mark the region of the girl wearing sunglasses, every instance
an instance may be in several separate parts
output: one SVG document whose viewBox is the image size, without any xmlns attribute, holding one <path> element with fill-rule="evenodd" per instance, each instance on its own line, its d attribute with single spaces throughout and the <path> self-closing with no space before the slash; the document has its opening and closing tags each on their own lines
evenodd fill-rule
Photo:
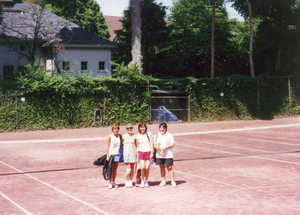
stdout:
<svg viewBox="0 0 300 215">
<path fill-rule="evenodd" d="M 126 188 L 130 188 L 133 187 L 132 181 L 134 174 L 134 168 L 137 158 L 137 154 L 135 138 L 136 136 L 133 132 L 133 124 L 129 123 L 126 126 L 127 133 L 123 135 L 124 150 L 123 155 L 124 153 L 124 162 L 126 166 L 126 179 L 125 186 Z"/>
</svg>

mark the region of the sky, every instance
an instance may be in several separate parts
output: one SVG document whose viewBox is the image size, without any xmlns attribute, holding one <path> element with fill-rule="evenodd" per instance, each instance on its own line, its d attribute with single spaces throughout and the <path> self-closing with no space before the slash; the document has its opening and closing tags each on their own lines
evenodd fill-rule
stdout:
<svg viewBox="0 0 300 215">
<path fill-rule="evenodd" d="M 118 16 L 122 17 L 123 13 L 124 10 L 128 7 L 129 3 L 130 0 L 96 0 L 98 4 L 99 4 L 104 15 L 117 16 Z M 229 18 L 236 18 L 240 21 L 244 19 L 231 7 L 230 7 L 232 3 L 227 3 L 226 5 L 228 13 L 229 13 Z M 167 6 L 171 7 L 172 5 L 173 0 L 156 0 L 156 2 L 161 3 L 165 6 Z"/>
</svg>

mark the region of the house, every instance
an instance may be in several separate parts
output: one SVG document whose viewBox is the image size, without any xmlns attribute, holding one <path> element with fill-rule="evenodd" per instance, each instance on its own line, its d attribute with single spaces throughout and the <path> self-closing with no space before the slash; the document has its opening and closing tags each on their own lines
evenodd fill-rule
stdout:
<svg viewBox="0 0 300 215">
<path fill-rule="evenodd" d="M 115 47 L 114 43 L 108 40 L 102 38 L 82 28 L 78 25 L 62 18 L 56 15 L 36 4 L 23 4 L 17 3 L 10 7 L 5 6 L 3 9 L 3 21 L 0 27 L 0 77 L 4 78 L 13 75 L 25 65 L 31 63 L 33 58 L 37 65 L 45 67 L 49 72 L 56 73 L 63 73 L 68 72 L 72 75 L 79 73 L 81 74 L 88 71 L 92 77 L 107 76 L 111 76 L 111 49 Z M 0 0 L 0 2 L 10 0 Z"/>
<path fill-rule="evenodd" d="M 110 41 L 115 42 L 117 40 L 115 31 L 117 30 L 121 30 L 122 26 L 121 28 L 122 21 L 122 17 L 114 16 L 103 15 L 106 20 L 106 22 L 108 26 L 110 34 Z"/>
</svg>

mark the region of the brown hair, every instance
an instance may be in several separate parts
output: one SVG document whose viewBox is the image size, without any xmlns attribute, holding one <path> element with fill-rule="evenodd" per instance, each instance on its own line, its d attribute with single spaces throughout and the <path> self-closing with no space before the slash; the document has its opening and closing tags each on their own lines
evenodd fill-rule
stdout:
<svg viewBox="0 0 300 215">
<path fill-rule="evenodd" d="M 160 127 L 164 127 L 166 130 L 167 132 L 167 124 L 163 122 L 162 121 L 159 125 L 159 129 Z"/>
<path fill-rule="evenodd" d="M 147 127 L 146 123 L 142 122 L 140 124 L 139 122 L 138 128 L 138 132 L 141 133 L 140 128 L 141 127 L 143 127 L 144 125 L 145 129 L 145 133 L 147 133 Z"/>
<path fill-rule="evenodd" d="M 121 130 L 120 129 L 119 125 L 115 124 L 112 126 L 112 131 L 115 129 Z"/>
</svg>

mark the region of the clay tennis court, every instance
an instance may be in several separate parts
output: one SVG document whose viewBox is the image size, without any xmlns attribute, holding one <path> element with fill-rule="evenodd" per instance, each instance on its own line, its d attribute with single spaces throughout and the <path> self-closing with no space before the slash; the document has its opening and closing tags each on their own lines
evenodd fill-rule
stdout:
<svg viewBox="0 0 300 215">
<path fill-rule="evenodd" d="M 159 188 L 160 179 L 159 166 L 152 165 L 150 171 L 150 188 L 125 188 L 125 164 L 120 164 L 116 181 L 120 187 L 108 190 L 108 183 L 101 175 L 102 167 L 92 165 L 93 161 L 105 153 L 106 147 L 106 139 L 110 131 L 110 127 L 100 128 L 68 129 L 52 131 L 41 131 L 6 133 L 0 134 L 0 214 L 110 214 L 252 214 L 300 214 L 300 133 L 299 116 L 281 119 L 267 120 L 196 123 L 168 124 L 168 131 L 173 134 L 176 142 L 175 151 L 175 180 L 177 184 L 177 188 L 172 188 L 167 176 L 167 186 Z M 148 130 L 155 134 L 158 130 L 158 124 L 148 126 Z M 120 133 L 125 133 L 126 129 L 122 125 Z M 133 129 L 137 132 L 137 126 Z"/>
</svg>

